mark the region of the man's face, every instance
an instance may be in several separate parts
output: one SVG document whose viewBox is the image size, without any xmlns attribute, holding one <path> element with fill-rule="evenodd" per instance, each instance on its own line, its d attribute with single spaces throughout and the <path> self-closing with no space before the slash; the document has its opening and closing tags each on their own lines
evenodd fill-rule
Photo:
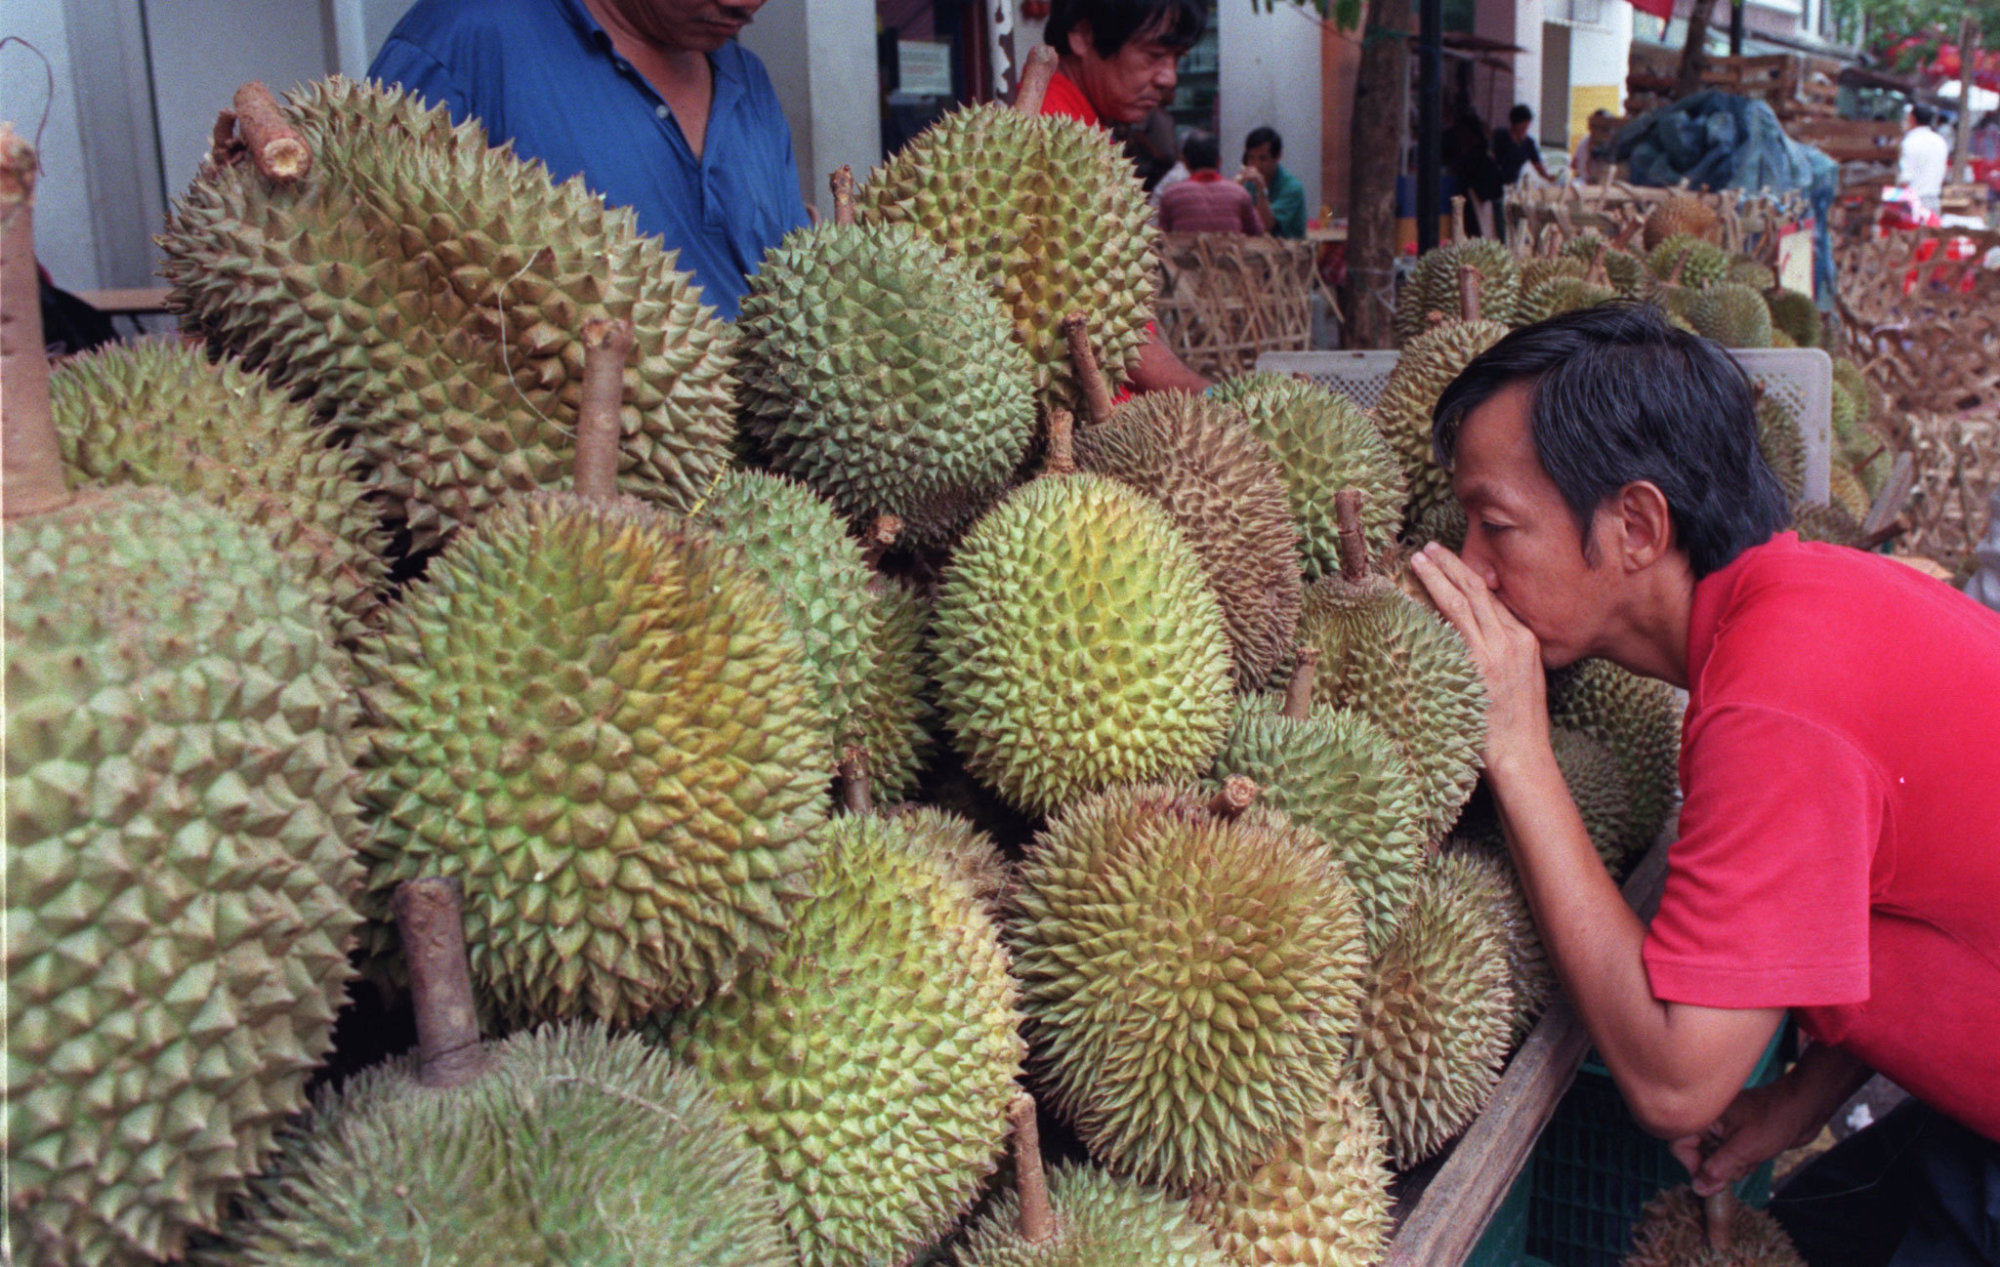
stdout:
<svg viewBox="0 0 2000 1267">
<path fill-rule="evenodd" d="M 1262 178 L 1267 188 L 1273 183 L 1279 159 L 1273 154 L 1269 145 L 1260 144 L 1245 149 L 1242 162 L 1244 167 L 1254 169 Z"/>
<path fill-rule="evenodd" d="M 1510 121 L 1510 134 L 1517 143 L 1526 138 L 1531 125 L 1532 120 Z"/>
<path fill-rule="evenodd" d="M 740 33 L 766 0 L 599 0 L 642 38 L 666 51 L 714 52 Z"/>
<path fill-rule="evenodd" d="M 1467 416 L 1458 435 L 1452 485 L 1469 521 L 1462 557 L 1494 594 L 1539 639 L 1544 665 L 1554 669 L 1591 655 L 1596 636 L 1613 601 L 1618 570 L 1605 565 L 1608 514 L 1600 512 L 1593 521 L 1596 565 L 1586 560 L 1574 515 L 1535 454 L 1529 422 L 1530 392 L 1526 385 L 1513 385 L 1496 393 Z"/>
<path fill-rule="evenodd" d="M 1155 108 L 1170 100 L 1177 81 L 1177 63 L 1185 49 L 1161 42 L 1157 32 L 1140 31 L 1109 59 L 1096 52 L 1089 23 L 1079 21 L 1069 34 L 1068 42 L 1079 88 L 1106 123 L 1139 123 Z"/>
</svg>

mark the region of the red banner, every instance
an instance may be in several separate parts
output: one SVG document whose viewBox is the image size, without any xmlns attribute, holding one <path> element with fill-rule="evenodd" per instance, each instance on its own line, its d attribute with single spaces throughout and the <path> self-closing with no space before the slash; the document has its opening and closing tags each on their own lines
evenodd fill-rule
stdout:
<svg viewBox="0 0 2000 1267">
<path fill-rule="evenodd" d="M 1674 0 L 1628 0 L 1636 10 L 1670 21 L 1674 15 Z"/>
</svg>

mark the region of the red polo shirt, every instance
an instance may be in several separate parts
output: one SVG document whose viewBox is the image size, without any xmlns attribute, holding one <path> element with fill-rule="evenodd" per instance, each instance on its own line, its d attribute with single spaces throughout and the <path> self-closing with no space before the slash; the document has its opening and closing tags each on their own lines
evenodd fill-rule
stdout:
<svg viewBox="0 0 2000 1267">
<path fill-rule="evenodd" d="M 1695 589 L 1689 639 L 1689 696 L 1679 764 L 1685 799 L 1664 895 L 1643 949 L 1653 991 L 1662 1000 L 1726 1008 L 1790 1007 L 1815 1039 L 1839 1045 L 1934 1107 L 1990 1138 L 2000 1139 L 2000 615 L 1894 561 L 1783 534 L 1701 581 Z"/>
<path fill-rule="evenodd" d="M 1052 76 L 1043 99 L 1041 113 L 1045 115 L 1058 115 L 1074 118 L 1093 126 L 1099 126 L 1102 122 L 1099 114 L 1079 87 L 1058 70 Z"/>
</svg>

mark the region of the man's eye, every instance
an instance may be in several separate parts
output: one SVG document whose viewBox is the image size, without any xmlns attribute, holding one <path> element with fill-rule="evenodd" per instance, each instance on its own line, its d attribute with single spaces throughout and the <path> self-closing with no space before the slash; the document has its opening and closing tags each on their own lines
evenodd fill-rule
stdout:
<svg viewBox="0 0 2000 1267">
<path fill-rule="evenodd" d="M 1496 533 L 1510 529 L 1511 525 L 1503 524 L 1485 520 L 1481 520 L 1481 528 L 1490 535 Z"/>
</svg>

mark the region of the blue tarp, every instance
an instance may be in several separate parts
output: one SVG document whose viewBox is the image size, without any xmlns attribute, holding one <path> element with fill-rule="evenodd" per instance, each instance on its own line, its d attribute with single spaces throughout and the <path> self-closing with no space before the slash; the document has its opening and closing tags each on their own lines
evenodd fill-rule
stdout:
<svg viewBox="0 0 2000 1267">
<path fill-rule="evenodd" d="M 1822 305 L 1830 302 L 1835 282 L 1828 218 L 1837 187 L 1837 164 L 1822 151 L 1787 137 L 1768 103 L 1708 90 L 1636 119 L 1621 130 L 1615 141 L 1615 160 L 1629 164 L 1631 183 L 1650 186 L 1675 186 L 1684 180 L 1695 188 L 1801 193 L 1808 199 L 1815 223 L 1814 254 L 1816 291 Z"/>
</svg>

